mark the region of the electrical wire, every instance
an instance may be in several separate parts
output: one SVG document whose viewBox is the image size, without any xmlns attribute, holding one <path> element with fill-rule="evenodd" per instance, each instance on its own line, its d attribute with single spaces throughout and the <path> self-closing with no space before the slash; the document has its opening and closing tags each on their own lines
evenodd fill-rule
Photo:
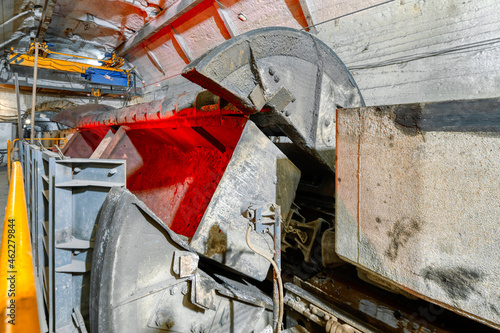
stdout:
<svg viewBox="0 0 500 333">
<path fill-rule="evenodd" d="M 395 58 L 380 62 L 361 65 L 348 66 L 348 70 L 361 70 L 382 67 L 414 61 L 446 54 L 449 53 L 464 51 L 462 52 L 471 51 L 482 46 L 489 46 L 493 44 L 500 43 L 500 37 L 488 40 L 466 44 L 457 46 L 450 48 L 432 52 L 423 53 L 415 55 L 412 55 Z M 302 30 L 306 30 L 320 25 L 370 9 L 396 1 L 394 0 L 390 0 L 361 9 L 317 23 L 301 29 Z"/>
<path fill-rule="evenodd" d="M 306 30 L 331 21 L 351 15 L 370 9 L 389 3 L 396 1 L 394 0 L 391 0 L 371 6 L 355 11 L 333 18 L 326 20 L 310 26 L 300 29 L 302 30 Z M 140 89 L 144 89 L 145 88 L 163 81 L 177 76 L 181 74 L 179 73 L 174 75 L 167 77 L 155 82 L 145 86 L 141 88 L 137 88 L 135 89 L 113 97 L 103 98 L 103 100 L 108 100 L 118 98 L 124 95 L 130 94 L 131 93 Z M 170 6 L 174 4 L 180 0 L 174 0 L 170 5 Z M 226 6 L 222 5 L 218 0 L 217 3 L 223 7 L 225 7 Z M 168 6 L 164 7 L 168 9 Z"/>
<path fill-rule="evenodd" d="M 307 30 L 314 27 L 342 18 L 348 16 L 364 11 L 370 9 L 383 5 L 396 1 L 397 0 L 391 0 L 381 3 L 377 4 L 367 7 L 348 13 L 340 16 L 329 19 L 306 27 L 299 30 Z"/>
<path fill-rule="evenodd" d="M 471 51 L 475 50 L 480 47 L 486 47 L 491 46 L 495 44 L 500 43 L 500 38 L 495 38 L 488 40 L 466 44 L 453 47 L 437 51 L 417 54 L 410 55 L 391 59 L 376 63 L 361 65 L 348 66 L 348 70 L 358 70 L 369 69 L 388 66 L 392 65 L 405 63 L 409 62 L 423 59 L 442 55 L 450 53 L 454 53 Z"/>
<path fill-rule="evenodd" d="M 72 89 L 74 89 L 72 85 L 71 81 L 67 72 L 66 71 L 65 75 L 67 79 L 67 81 Z M 77 98 L 81 101 L 82 104 L 86 104 L 81 98 Z"/>
<path fill-rule="evenodd" d="M 252 246 L 250 242 L 250 232 L 253 226 L 249 225 L 247 230 L 246 237 L 246 241 L 249 248 L 256 253 L 260 255 L 270 262 L 276 274 L 278 284 L 279 294 L 279 312 L 277 326 L 277 332 L 281 332 L 281 327 L 283 319 L 283 305 L 284 301 L 283 290 L 283 285 L 280 271 L 275 261 L 265 253 L 261 252 Z"/>
<path fill-rule="evenodd" d="M 2 28 L 9 23 L 29 13 L 33 13 L 33 10 L 31 9 L 26 11 L 25 11 L 18 14 L 12 17 L 6 21 L 3 21 L 3 23 L 0 23 L 0 25 Z M 2 1 L 2 9 L 3 7 L 3 0 Z"/>
</svg>

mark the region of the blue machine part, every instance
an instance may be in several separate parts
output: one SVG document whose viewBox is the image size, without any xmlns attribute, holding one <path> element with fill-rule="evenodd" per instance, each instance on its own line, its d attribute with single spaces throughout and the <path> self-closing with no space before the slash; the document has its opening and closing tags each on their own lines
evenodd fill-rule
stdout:
<svg viewBox="0 0 500 333">
<path fill-rule="evenodd" d="M 117 86 L 124 86 L 126 87 L 130 85 L 129 81 L 127 77 L 127 73 L 124 71 L 114 71 L 89 67 L 86 71 L 82 76 L 87 80 L 93 83 L 114 85 Z"/>
</svg>

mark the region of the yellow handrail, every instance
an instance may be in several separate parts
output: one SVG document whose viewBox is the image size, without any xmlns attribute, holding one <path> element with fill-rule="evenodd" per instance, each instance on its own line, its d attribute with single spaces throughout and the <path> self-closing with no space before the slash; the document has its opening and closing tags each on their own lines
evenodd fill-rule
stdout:
<svg viewBox="0 0 500 333">
<path fill-rule="evenodd" d="M 7 160 L 8 176 L 8 180 L 10 184 L 11 175 L 10 173 L 12 162 L 13 157 L 14 159 L 14 152 L 15 150 L 19 150 L 19 148 L 15 148 L 15 144 L 20 140 L 18 139 L 14 139 L 11 144 L 10 140 L 7 141 Z M 43 140 L 63 141 L 64 143 L 62 146 L 58 145 L 56 145 L 60 148 L 64 147 L 67 143 L 67 138 L 34 138 L 34 140 L 44 141 Z"/>
<path fill-rule="evenodd" d="M 15 161 L 12 172 L 12 181 L 10 185 L 2 236 L 0 251 L 0 315 L 2 319 L 0 323 L 0 332 L 40 332 L 39 320 L 36 296 L 36 287 L 35 283 L 30 238 L 21 164 Z"/>
<path fill-rule="evenodd" d="M 11 173 L 10 175 L 11 162 L 11 142 L 9 139 L 7 142 L 7 162 L 8 178 L 9 184 L 10 182 Z"/>
</svg>

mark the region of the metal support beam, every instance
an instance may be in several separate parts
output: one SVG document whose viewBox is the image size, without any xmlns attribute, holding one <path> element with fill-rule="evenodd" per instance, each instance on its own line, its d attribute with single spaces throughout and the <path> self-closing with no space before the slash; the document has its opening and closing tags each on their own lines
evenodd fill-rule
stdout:
<svg viewBox="0 0 500 333">
<path fill-rule="evenodd" d="M 153 51 L 150 50 L 148 46 L 145 47 L 149 58 L 155 67 L 165 76 L 166 74 L 161 64 L 156 56 Z"/>
<path fill-rule="evenodd" d="M 188 60 L 190 63 L 194 59 L 189 48 L 184 40 L 180 34 L 172 27 L 172 34 L 174 39 L 179 45 L 181 49 L 185 56 Z"/>
<path fill-rule="evenodd" d="M 236 36 L 237 35 L 236 31 L 237 31 L 233 24 L 231 19 L 227 13 L 224 6 L 216 0 L 214 3 L 214 6 L 226 29 L 231 37 L 232 38 Z"/>
<path fill-rule="evenodd" d="M 30 13 L 33 15 L 33 10 L 29 10 L 22 12 L 1 23 L 0 24 L 0 28 L 4 29 L 4 26 Z"/>
<path fill-rule="evenodd" d="M 37 40 L 42 41 L 43 41 L 47 30 L 50 24 L 52 17 L 52 16 L 57 0 L 46 0 L 44 6 L 42 15 L 36 36 Z"/>
<path fill-rule="evenodd" d="M 141 29 L 116 48 L 115 51 L 119 56 L 122 56 L 130 51 L 148 38 L 152 36 L 161 29 L 173 23 L 177 19 L 203 1 L 204 0 L 187 0 L 185 1 L 180 1 L 176 2 L 162 12 L 152 21 L 147 24 Z"/>
<path fill-rule="evenodd" d="M 78 87 L 62 86 L 62 84 L 67 84 L 67 82 L 61 82 L 61 85 L 51 84 L 40 84 L 40 82 L 37 82 L 37 90 L 44 89 L 58 90 L 57 94 L 58 93 L 65 92 L 66 95 L 69 95 L 73 92 L 84 93 L 89 94 L 91 88 L 85 87 L 80 88 Z M 101 95 L 115 95 L 126 94 L 134 96 L 138 96 L 141 95 L 141 91 L 135 90 L 128 92 L 124 89 L 101 89 Z M 10 80 L 5 83 L 0 84 L 0 88 L 12 89 L 15 84 L 14 80 Z M 32 87 L 31 81 L 27 82 L 21 76 L 20 81 L 20 87 Z M 63 90 L 60 89 L 63 88 Z"/>
<path fill-rule="evenodd" d="M 19 88 L 18 73 L 15 73 L 15 87 L 17 104 L 18 118 L 18 124 L 19 152 L 19 156 L 22 156 L 22 152 L 23 148 L 22 140 L 23 136 L 22 123 L 21 113 L 20 98 Z"/>
<path fill-rule="evenodd" d="M 39 43 L 35 41 L 35 50 L 34 71 L 33 82 L 32 97 L 32 101 L 31 118 L 31 122 L 30 127 L 31 125 L 30 138 L 30 142 L 32 145 L 34 141 L 35 123 L 35 116 L 36 94 L 37 73 L 38 61 L 38 55 Z"/>
<path fill-rule="evenodd" d="M 309 32 L 312 33 L 316 34 L 317 33 L 317 29 L 313 26 L 314 24 L 313 18 L 310 9 L 310 3 L 309 5 L 310 0 L 299 0 L 299 3 L 307 23 L 310 28 L 309 27 Z"/>
</svg>

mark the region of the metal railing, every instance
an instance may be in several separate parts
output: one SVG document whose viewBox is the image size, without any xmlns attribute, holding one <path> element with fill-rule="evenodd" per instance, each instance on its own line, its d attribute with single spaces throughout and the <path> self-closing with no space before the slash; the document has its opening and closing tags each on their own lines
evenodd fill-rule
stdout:
<svg viewBox="0 0 500 333">
<path fill-rule="evenodd" d="M 15 158 L 15 151 L 19 151 L 19 148 L 15 148 L 16 142 L 20 142 L 20 139 L 16 139 L 11 142 L 9 139 L 7 142 L 7 160 L 8 180 L 10 184 L 11 171 L 13 159 Z M 42 141 L 56 141 L 60 142 L 56 145 L 59 149 L 65 146 L 67 142 L 67 138 L 35 138 L 34 140 L 41 142 Z M 62 140 L 63 144 L 59 144 Z"/>
<path fill-rule="evenodd" d="M 42 317 L 42 331 L 51 333 L 58 332 L 86 332 L 84 321 L 88 323 L 89 311 L 89 297 L 90 273 L 93 244 L 92 236 L 100 208 L 110 188 L 116 186 L 125 187 L 126 171 L 124 160 L 72 158 L 66 158 L 59 153 L 44 149 L 40 146 L 24 141 L 19 158 L 23 165 L 25 188 L 36 282 L 40 291 L 39 312 Z"/>
</svg>

